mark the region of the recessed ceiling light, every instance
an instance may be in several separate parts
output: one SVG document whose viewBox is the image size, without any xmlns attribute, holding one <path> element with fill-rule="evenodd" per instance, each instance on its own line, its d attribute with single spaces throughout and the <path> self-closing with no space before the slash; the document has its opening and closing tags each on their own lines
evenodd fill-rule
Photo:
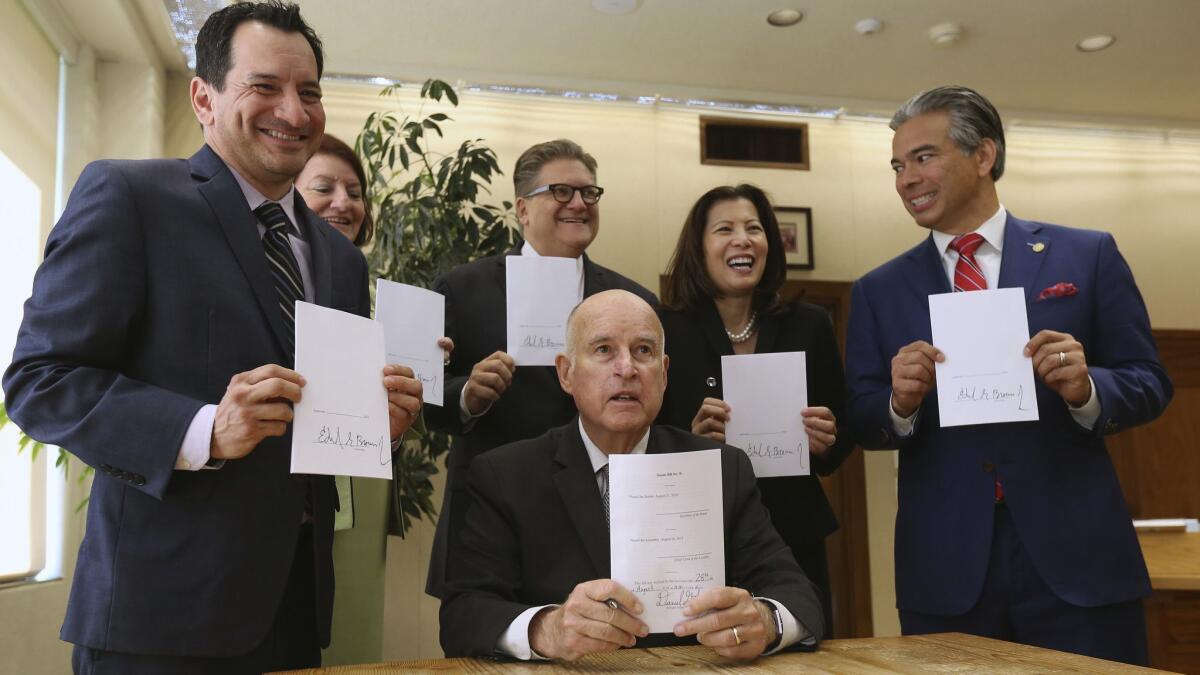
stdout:
<svg viewBox="0 0 1200 675">
<path fill-rule="evenodd" d="M 784 27 L 793 25 L 799 23 L 803 18 L 803 12 L 795 9 L 780 9 L 772 12 L 767 16 L 767 21 L 770 25 L 778 27 Z"/>
<path fill-rule="evenodd" d="M 855 23 L 855 31 L 861 35 L 866 36 L 872 35 L 882 30 L 883 24 L 879 19 L 873 18 L 865 18 Z"/>
<path fill-rule="evenodd" d="M 937 46 L 943 47 L 952 45 L 956 43 L 962 38 L 963 32 L 961 25 L 951 22 L 946 22 L 934 26 L 929 29 L 928 34 L 929 39 Z"/>
<path fill-rule="evenodd" d="M 617 15 L 630 13 L 638 9 L 641 0 L 592 0 L 591 4 L 594 9 L 603 13 Z"/>
<path fill-rule="evenodd" d="M 1086 37 L 1082 39 L 1076 44 L 1076 48 L 1080 51 L 1085 52 L 1096 52 L 1107 48 L 1115 42 L 1115 37 L 1111 35 L 1103 34 Z"/>
</svg>

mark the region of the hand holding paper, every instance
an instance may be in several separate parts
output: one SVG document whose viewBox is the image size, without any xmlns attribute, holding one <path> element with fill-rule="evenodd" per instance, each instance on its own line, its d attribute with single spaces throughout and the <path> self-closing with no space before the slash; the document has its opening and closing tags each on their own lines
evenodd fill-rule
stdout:
<svg viewBox="0 0 1200 675">
<path fill-rule="evenodd" d="M 937 395 L 942 427 L 990 423 L 1038 420 L 1038 412 L 1033 371 L 1030 358 L 1021 352 L 1028 339 L 1028 326 L 1023 288 L 1002 288 L 990 290 L 929 295 L 930 316 L 933 342 L 944 355 L 944 361 L 936 364 Z"/>
<path fill-rule="evenodd" d="M 433 405 L 443 406 L 444 366 L 443 350 L 437 343 L 444 329 L 445 301 L 443 295 L 421 288 L 380 279 L 377 283 L 376 302 L 376 318 L 384 327 L 387 363 L 408 366 L 413 371 L 408 375 L 417 378 L 422 383 L 424 401 Z"/>
<path fill-rule="evenodd" d="M 296 369 L 306 380 L 302 398 L 295 406 L 293 429 L 291 470 L 296 473 L 343 475 L 382 478 L 391 478 L 391 454 L 388 393 L 384 386 L 384 337 L 382 324 L 359 316 L 303 302 L 297 302 L 295 315 Z"/>
<path fill-rule="evenodd" d="M 554 365 L 554 358 L 565 346 L 566 325 L 568 316 L 578 301 L 577 261 L 570 258 L 518 256 L 508 256 L 505 263 L 506 275 L 507 350 L 518 366 L 541 365 Z"/>
<path fill-rule="evenodd" d="M 633 593 L 646 608 L 640 617 L 649 627 L 650 632 L 672 632 L 677 623 L 685 619 L 684 606 L 707 589 L 725 586 L 725 571 L 720 450 L 647 455 L 613 455 L 609 457 L 610 487 L 610 545 L 612 578 Z"/>
<path fill-rule="evenodd" d="M 768 477 L 810 474 L 809 439 L 801 412 L 807 405 L 806 355 L 802 352 L 722 356 L 722 377 L 725 400 L 731 410 L 725 433 L 727 443 L 743 449 L 751 459 L 757 477 Z"/>
</svg>

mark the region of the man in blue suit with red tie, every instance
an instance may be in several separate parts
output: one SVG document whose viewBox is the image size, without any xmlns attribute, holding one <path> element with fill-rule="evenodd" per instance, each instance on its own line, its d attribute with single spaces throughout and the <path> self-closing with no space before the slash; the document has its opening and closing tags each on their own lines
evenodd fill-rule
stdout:
<svg viewBox="0 0 1200 675">
<path fill-rule="evenodd" d="M 294 371 L 294 303 L 299 300 L 369 316 L 366 262 L 358 249 L 298 200 L 292 181 L 319 145 L 326 121 L 321 101 L 322 44 L 294 5 L 274 1 L 234 3 L 209 17 L 197 38 L 197 75 L 191 82 L 191 100 L 206 143 L 190 160 L 100 161 L 86 167 L 48 241 L 4 384 L 11 418 L 37 439 L 65 447 L 97 470 L 61 637 L 74 644 L 75 673 L 151 674 L 182 673 L 242 674 L 320 665 L 320 648 L 329 643 L 333 592 L 331 541 L 335 492 L 330 476 L 294 476 L 289 470 L 292 408 L 305 391 L 304 374 Z M 392 439 L 407 430 L 421 406 L 421 386 L 409 370 L 391 365 L 379 377 L 388 391 Z"/>
<path fill-rule="evenodd" d="M 1109 234 L 1018 219 L 1001 206 L 994 186 L 1004 170 L 1004 133 L 999 114 L 986 98 L 966 87 L 947 86 L 916 94 L 894 115 L 892 160 L 898 194 L 917 224 L 932 231 L 923 242 L 857 280 L 853 290 L 847 343 L 848 419 L 854 433 L 865 448 L 899 448 L 899 488 L 895 541 L 897 603 L 904 634 L 959 631 L 1132 663 L 1147 663 L 1146 635 L 1141 599 L 1150 593 L 1148 575 L 1103 436 L 1150 421 L 1163 412 L 1174 390 L 1157 356 L 1147 312 L 1129 268 Z M 945 358 L 931 341 L 928 295 L 1006 287 L 1024 288 L 1031 338 L 1023 348 L 1035 371 L 1039 421 L 941 428 L 935 390 L 935 364 Z"/>
</svg>

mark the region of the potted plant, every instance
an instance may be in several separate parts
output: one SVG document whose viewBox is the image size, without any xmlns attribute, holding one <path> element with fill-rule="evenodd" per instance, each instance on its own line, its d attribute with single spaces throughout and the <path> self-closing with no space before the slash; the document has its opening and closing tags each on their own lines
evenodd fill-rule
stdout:
<svg viewBox="0 0 1200 675">
<path fill-rule="evenodd" d="M 512 204 L 505 200 L 499 207 L 485 202 L 493 176 L 502 174 L 494 152 L 478 139 L 464 141 L 452 152 L 440 153 L 431 149 L 431 134 L 443 138 L 442 124 L 452 119 L 442 112 L 424 113 L 425 102 L 459 104 L 455 90 L 443 81 L 430 79 L 420 89 L 420 107 L 414 116 L 393 112 L 370 113 L 354 145 L 363 162 L 376 215 L 376 234 L 368 259 L 372 279 L 381 278 L 427 288 L 441 274 L 461 264 L 509 250 L 519 239 L 518 230 L 513 226 Z M 431 477 L 438 472 L 437 461 L 449 448 L 449 437 L 427 429 L 420 417 L 393 459 L 392 501 L 388 532 L 402 537 L 412 525 L 412 518 L 435 517 Z M 391 98 L 400 85 L 389 85 L 379 95 Z"/>
</svg>

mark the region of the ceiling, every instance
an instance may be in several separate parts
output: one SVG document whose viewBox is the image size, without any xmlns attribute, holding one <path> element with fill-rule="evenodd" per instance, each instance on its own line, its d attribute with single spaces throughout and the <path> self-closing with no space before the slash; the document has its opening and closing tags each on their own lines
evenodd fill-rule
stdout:
<svg viewBox="0 0 1200 675">
<path fill-rule="evenodd" d="M 419 81 L 431 76 L 459 83 L 526 86 L 605 93 L 843 108 L 855 112 L 887 114 L 916 90 L 955 82 L 976 88 L 993 100 L 1008 120 L 1019 118 L 1192 128 L 1200 127 L 1200 0 L 641 0 L 633 13 L 612 16 L 593 9 L 591 0 L 299 0 L 304 15 L 326 42 L 326 73 Z M 184 69 L 182 58 L 169 53 L 174 40 L 164 7 L 177 0 L 58 0 L 77 30 L 107 59 L 155 58 L 170 69 Z M 961 23 L 964 38 L 949 47 L 934 46 L 925 34 L 932 25 L 949 21 Z M 1116 44 L 1104 51 L 1088 54 L 1075 50 L 1076 41 L 1098 32 L 1116 35 Z M 787 6 L 804 11 L 803 22 L 778 29 L 765 22 L 769 11 Z M 883 31 L 866 37 L 856 34 L 853 24 L 868 16 L 883 21 Z"/>
<path fill-rule="evenodd" d="M 328 72 L 421 80 L 430 76 L 475 83 L 542 86 L 634 95 L 693 96 L 754 102 L 842 106 L 862 111 L 889 111 L 916 91 L 940 84 L 962 83 L 982 91 L 1006 113 L 1188 127 L 1200 126 L 1200 0 L 640 0 L 638 10 L 618 17 L 596 11 L 587 0 L 300 0 L 302 11 L 326 41 Z M 949 20 L 963 25 L 964 39 L 950 47 L 935 47 L 925 34 L 931 26 Z M 781 29 L 767 25 L 766 14 L 783 6 L 801 9 L 805 16 L 799 24 Z M 1075 50 L 1077 40 L 1096 33 L 1112 33 L 1118 41 L 1106 51 L 1088 54 Z M 855 22 L 868 16 L 884 23 L 883 31 L 864 38 L 853 31 Z"/>
</svg>

